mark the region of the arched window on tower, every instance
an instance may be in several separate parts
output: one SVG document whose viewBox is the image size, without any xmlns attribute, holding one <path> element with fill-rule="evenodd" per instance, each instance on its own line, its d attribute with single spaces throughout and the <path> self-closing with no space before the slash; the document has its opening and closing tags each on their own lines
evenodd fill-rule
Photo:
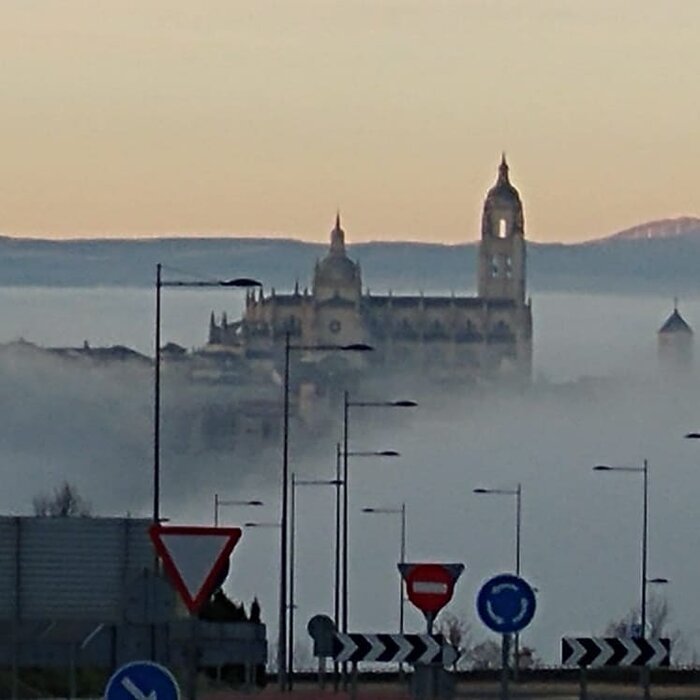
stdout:
<svg viewBox="0 0 700 700">
<path fill-rule="evenodd" d="M 500 218 L 498 224 L 498 238 L 507 238 L 507 222 L 505 218 Z"/>
<path fill-rule="evenodd" d="M 491 263 L 490 267 L 491 271 L 491 277 L 494 278 L 498 276 L 499 272 L 499 260 L 497 255 L 493 255 L 491 258 Z"/>
</svg>

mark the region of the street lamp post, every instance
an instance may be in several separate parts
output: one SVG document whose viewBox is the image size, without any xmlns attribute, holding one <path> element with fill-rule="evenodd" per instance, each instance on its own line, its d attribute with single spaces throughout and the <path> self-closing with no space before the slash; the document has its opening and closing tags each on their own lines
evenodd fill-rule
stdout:
<svg viewBox="0 0 700 700">
<path fill-rule="evenodd" d="M 345 345 L 292 345 L 291 340 L 291 335 L 288 330 L 285 334 L 284 365 L 283 413 L 282 485 L 281 490 L 280 568 L 280 579 L 278 647 L 279 671 L 278 675 L 279 689 L 284 692 L 287 684 L 288 665 L 287 648 L 287 625 L 288 591 L 287 579 L 288 573 L 288 538 L 289 482 L 289 410 L 290 378 L 290 355 L 292 350 L 309 351 L 354 351 L 361 352 L 374 350 L 371 346 L 363 343 L 357 343 Z"/>
<path fill-rule="evenodd" d="M 287 690 L 291 691 L 293 687 L 294 637 L 295 597 L 295 588 L 296 518 L 296 488 L 300 486 L 333 486 L 337 489 L 340 484 L 337 479 L 330 480 L 312 479 L 297 479 L 295 473 L 291 474 L 290 524 L 289 575 L 289 618 L 288 641 L 288 667 Z"/>
<path fill-rule="evenodd" d="M 406 505 L 404 501 L 399 508 L 390 508 L 386 507 L 382 508 L 366 507 L 362 509 L 362 513 L 375 514 L 384 514 L 399 515 L 401 527 L 400 534 L 400 543 L 399 562 L 404 565 L 406 558 Z M 400 586 L 399 587 L 399 599 L 400 603 L 399 610 L 399 633 L 404 634 L 404 621 L 405 617 L 404 612 L 405 604 L 403 578 L 399 577 Z"/>
<path fill-rule="evenodd" d="M 520 576 L 521 570 L 521 547 L 522 503 L 522 486 L 519 482 L 515 489 L 505 489 L 477 488 L 472 491 L 476 494 L 486 494 L 514 496 L 516 501 L 515 524 L 515 572 L 516 576 Z"/>
<path fill-rule="evenodd" d="M 192 281 L 162 280 L 162 266 L 159 262 L 156 266 L 156 285 L 155 338 L 154 391 L 153 459 L 153 512 L 152 516 L 154 524 L 160 522 L 160 501 L 161 497 L 160 488 L 161 483 L 160 456 L 160 450 L 161 398 L 160 394 L 161 382 L 161 292 L 163 287 L 206 287 L 245 288 L 258 287 L 262 284 L 255 279 L 242 277 L 229 280 Z"/>
<path fill-rule="evenodd" d="M 515 574 L 519 577 L 521 573 L 521 541 L 522 519 L 522 486 L 519 481 L 514 489 L 482 488 L 477 488 L 472 491 L 476 494 L 499 495 L 514 496 L 516 505 L 515 514 Z M 517 632 L 514 636 L 513 654 L 514 652 L 514 680 L 518 681 L 520 654 L 520 636 Z"/>
<path fill-rule="evenodd" d="M 265 504 L 259 500 L 239 500 L 221 499 L 218 493 L 214 493 L 214 527 L 218 527 L 219 521 L 219 509 L 223 506 L 261 506 Z"/>
<path fill-rule="evenodd" d="M 348 391 L 344 391 L 343 410 L 343 473 L 342 477 L 343 485 L 343 562 L 342 631 L 347 634 L 348 629 L 348 531 L 349 511 L 348 456 L 398 456 L 398 452 L 388 451 L 378 453 L 350 453 L 349 448 L 349 425 L 350 407 L 364 408 L 368 407 L 389 408 L 406 408 L 418 406 L 416 402 L 411 400 L 383 401 L 352 401 Z"/>
<path fill-rule="evenodd" d="M 641 467 L 616 466 L 611 466 L 603 464 L 594 466 L 594 471 L 619 472 L 641 473 L 643 477 L 643 496 L 642 519 L 641 550 L 641 616 L 641 625 L 640 636 L 645 639 L 646 633 L 647 593 L 647 585 L 649 581 L 647 574 L 648 548 L 648 462 L 645 458 Z"/>
<path fill-rule="evenodd" d="M 348 535 L 349 527 L 349 506 L 348 483 L 348 457 L 360 457 L 365 458 L 369 457 L 390 458 L 400 457 L 400 452 L 393 450 L 382 450 L 380 451 L 343 451 L 343 461 L 344 465 L 342 482 L 343 486 L 343 531 L 342 554 L 342 594 L 341 598 L 342 606 L 342 631 L 347 634 L 348 624 L 348 577 L 349 569 L 348 565 L 349 557 Z"/>
<path fill-rule="evenodd" d="M 642 473 L 643 479 L 643 494 L 641 552 L 641 609 L 640 613 L 641 623 L 640 635 L 643 640 L 646 636 L 647 602 L 647 586 L 651 583 L 666 583 L 667 579 L 658 578 L 649 580 L 647 573 L 648 551 L 648 483 L 649 467 L 648 462 L 645 458 L 641 467 L 612 466 L 603 464 L 594 466 L 594 471 Z M 648 667 L 641 667 L 641 680 L 643 687 L 645 700 L 650 700 L 650 676 Z"/>
</svg>

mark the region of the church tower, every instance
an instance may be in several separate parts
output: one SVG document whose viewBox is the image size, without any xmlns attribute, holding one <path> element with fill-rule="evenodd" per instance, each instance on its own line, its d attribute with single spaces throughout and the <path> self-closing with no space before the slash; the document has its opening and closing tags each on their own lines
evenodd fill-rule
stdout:
<svg viewBox="0 0 700 700">
<path fill-rule="evenodd" d="M 663 371 L 684 376 L 691 372 L 693 361 L 693 333 L 692 329 L 678 311 L 677 300 L 674 300 L 674 309 L 657 333 L 658 343 L 658 353 L 659 363 Z"/>
<path fill-rule="evenodd" d="M 503 154 L 496 184 L 489 190 L 484 205 L 482 220 L 482 233 L 479 254 L 478 277 L 478 295 L 486 299 L 506 299 L 514 301 L 520 305 L 525 304 L 525 249 L 523 209 L 519 194 L 509 179 L 509 167 Z"/>
</svg>

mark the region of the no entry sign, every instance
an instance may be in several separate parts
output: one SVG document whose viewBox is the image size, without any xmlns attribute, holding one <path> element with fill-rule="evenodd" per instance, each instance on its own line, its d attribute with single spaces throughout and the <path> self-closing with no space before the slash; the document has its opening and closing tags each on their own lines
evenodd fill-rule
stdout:
<svg viewBox="0 0 700 700">
<path fill-rule="evenodd" d="M 465 566 L 461 564 L 418 563 L 406 564 L 399 564 L 399 570 L 406 584 L 407 596 L 412 603 L 428 617 L 434 617 L 452 598 L 455 584 Z"/>
</svg>

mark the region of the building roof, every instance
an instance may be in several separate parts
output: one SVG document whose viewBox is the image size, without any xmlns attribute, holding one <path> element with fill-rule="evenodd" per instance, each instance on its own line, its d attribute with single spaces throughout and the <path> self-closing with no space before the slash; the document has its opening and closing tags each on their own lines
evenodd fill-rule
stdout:
<svg viewBox="0 0 700 700">
<path fill-rule="evenodd" d="M 314 288 L 320 285 L 329 287 L 359 284 L 360 274 L 359 266 L 347 256 L 345 246 L 345 235 L 340 223 L 340 213 L 336 217 L 335 226 L 331 233 L 331 241 L 329 250 L 326 256 L 317 263 L 314 275 Z"/>
<path fill-rule="evenodd" d="M 520 197 L 518 191 L 512 184 L 509 179 L 509 167 L 507 163 L 505 153 L 503 153 L 501 163 L 499 166 L 499 174 L 496 184 L 488 191 L 487 200 L 495 198 L 504 199 L 511 199 L 520 202 Z"/>
<path fill-rule="evenodd" d="M 664 323 L 657 333 L 661 334 L 682 333 L 693 334 L 693 332 L 691 328 L 679 313 L 677 308 L 674 308 L 673 312 Z"/>
</svg>

